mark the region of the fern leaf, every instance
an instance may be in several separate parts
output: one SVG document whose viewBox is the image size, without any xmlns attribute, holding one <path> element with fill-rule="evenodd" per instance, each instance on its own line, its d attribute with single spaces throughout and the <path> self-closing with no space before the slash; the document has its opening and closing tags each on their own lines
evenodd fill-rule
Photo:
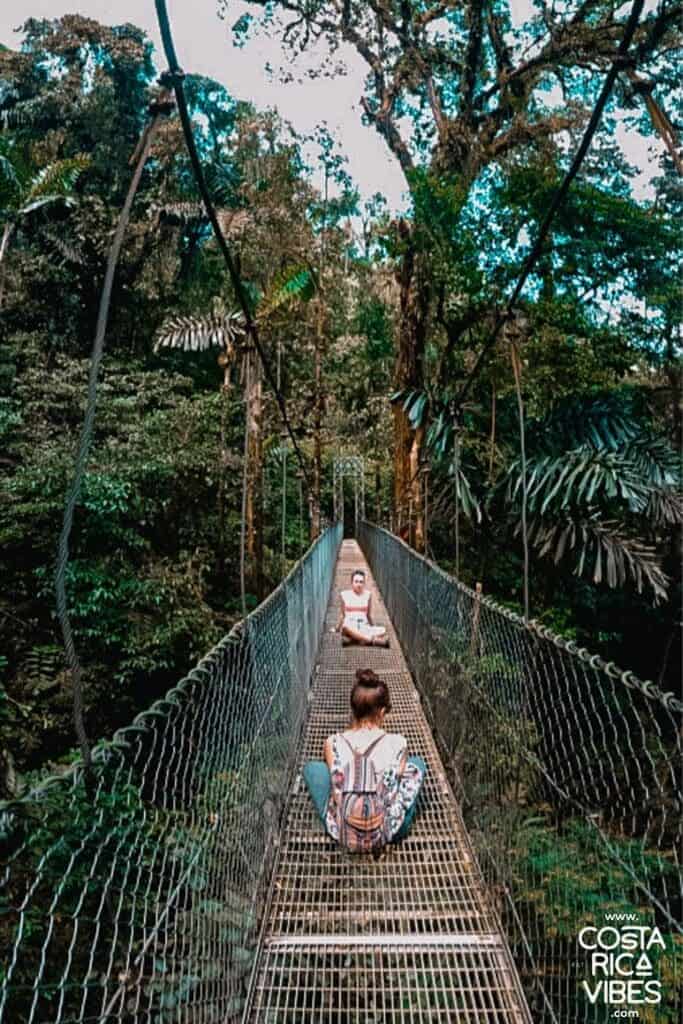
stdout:
<svg viewBox="0 0 683 1024">
<path fill-rule="evenodd" d="M 155 341 L 154 352 L 164 347 L 196 352 L 208 350 L 215 347 L 220 348 L 229 353 L 233 353 L 237 339 L 244 331 L 241 313 L 233 312 L 229 313 L 215 309 L 212 313 L 203 317 L 191 316 L 177 316 L 169 318 L 162 326 Z"/>
<path fill-rule="evenodd" d="M 89 156 L 81 155 L 72 158 L 56 161 L 44 167 L 34 175 L 25 198 L 25 203 L 22 212 L 26 213 L 47 201 L 51 201 L 68 198 L 82 173 L 87 169 L 91 162 Z"/>
<path fill-rule="evenodd" d="M 179 201 L 170 201 L 160 204 L 153 204 L 150 210 L 163 216 L 175 218 L 183 222 L 201 219 L 206 217 L 205 209 L 202 203 L 189 201 L 177 200 Z"/>
<path fill-rule="evenodd" d="M 0 153 L 0 178 L 5 186 L 14 189 L 19 189 L 20 183 L 14 164 L 6 155 Z"/>
<path fill-rule="evenodd" d="M 52 250 L 56 255 L 56 261 L 61 267 L 66 263 L 72 263 L 78 265 L 82 265 L 86 262 L 85 257 L 81 249 L 74 244 L 73 241 L 65 237 L 57 231 L 49 228 L 44 228 L 41 232 L 41 236 L 47 243 L 47 248 Z"/>
</svg>

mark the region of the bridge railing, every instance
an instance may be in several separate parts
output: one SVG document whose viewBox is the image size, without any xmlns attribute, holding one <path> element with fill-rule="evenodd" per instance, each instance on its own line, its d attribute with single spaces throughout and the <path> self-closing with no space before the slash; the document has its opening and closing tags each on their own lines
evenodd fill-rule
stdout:
<svg viewBox="0 0 683 1024">
<path fill-rule="evenodd" d="M 615 1008 L 639 1006 L 645 1020 L 678 1021 L 677 989 L 683 975 L 681 912 L 681 702 L 640 680 L 472 591 L 383 529 L 363 523 L 358 534 L 430 717 L 492 897 L 509 940 L 537 1021 L 603 1021 L 610 1001 Z M 642 926 L 650 967 L 630 976 L 591 960 L 593 952 L 625 952 L 623 927 Z M 633 970 L 637 958 L 625 957 L 620 966 Z M 581 930 L 608 928 L 595 946 L 596 933 Z M 635 982 L 624 1000 L 620 984 Z"/>
<path fill-rule="evenodd" d="M 178 685 L 109 741 L 96 746 L 90 781 L 79 763 L 64 775 L 51 778 L 23 798 L 0 806 L 1 881 L 0 904 L 0 1020 L 9 1024 L 112 1021 L 228 1022 L 240 1019 L 258 936 L 258 914 L 278 838 L 286 785 L 305 715 L 309 679 L 318 644 L 341 536 L 340 524 L 327 529 L 269 598 L 225 637 Z"/>
</svg>

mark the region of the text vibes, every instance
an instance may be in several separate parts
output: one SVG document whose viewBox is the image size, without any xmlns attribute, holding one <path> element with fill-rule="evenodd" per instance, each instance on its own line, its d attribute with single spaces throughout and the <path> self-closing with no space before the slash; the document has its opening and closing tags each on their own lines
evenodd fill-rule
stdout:
<svg viewBox="0 0 683 1024">
<path fill-rule="evenodd" d="M 654 968 L 649 952 L 653 947 L 665 949 L 666 945 L 658 927 L 629 925 L 618 928 L 609 925 L 601 928 L 589 926 L 582 929 L 578 938 L 580 947 L 590 952 L 591 982 L 585 980 L 581 982 L 591 1004 L 601 1001 L 606 1004 L 658 1004 L 661 1000 L 661 982 L 653 978 Z"/>
</svg>

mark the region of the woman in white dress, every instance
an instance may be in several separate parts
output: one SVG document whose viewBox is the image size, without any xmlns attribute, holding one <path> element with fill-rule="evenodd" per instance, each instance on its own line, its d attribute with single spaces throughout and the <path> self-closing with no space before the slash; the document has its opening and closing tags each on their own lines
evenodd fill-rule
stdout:
<svg viewBox="0 0 683 1024">
<path fill-rule="evenodd" d="M 372 593 L 365 587 L 365 574 L 363 570 L 356 570 L 352 575 L 351 590 L 342 590 L 340 596 L 340 612 L 339 619 L 336 629 L 340 631 L 343 637 L 358 644 L 389 647 L 389 640 L 386 629 L 381 626 L 376 626 L 372 624 L 371 609 Z"/>
</svg>

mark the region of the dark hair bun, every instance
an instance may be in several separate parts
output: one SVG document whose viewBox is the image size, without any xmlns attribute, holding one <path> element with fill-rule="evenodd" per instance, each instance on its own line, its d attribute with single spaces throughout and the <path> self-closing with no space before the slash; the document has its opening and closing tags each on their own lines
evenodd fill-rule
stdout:
<svg viewBox="0 0 683 1024">
<path fill-rule="evenodd" d="M 356 673 L 356 679 L 350 697 L 351 707 L 356 721 L 362 721 L 370 718 L 374 719 L 383 707 L 387 712 L 391 710 L 391 704 L 387 684 L 370 669 L 358 669 Z"/>
<path fill-rule="evenodd" d="M 362 685 L 375 687 L 381 680 L 372 669 L 358 669 L 356 672 L 356 682 Z"/>
</svg>

